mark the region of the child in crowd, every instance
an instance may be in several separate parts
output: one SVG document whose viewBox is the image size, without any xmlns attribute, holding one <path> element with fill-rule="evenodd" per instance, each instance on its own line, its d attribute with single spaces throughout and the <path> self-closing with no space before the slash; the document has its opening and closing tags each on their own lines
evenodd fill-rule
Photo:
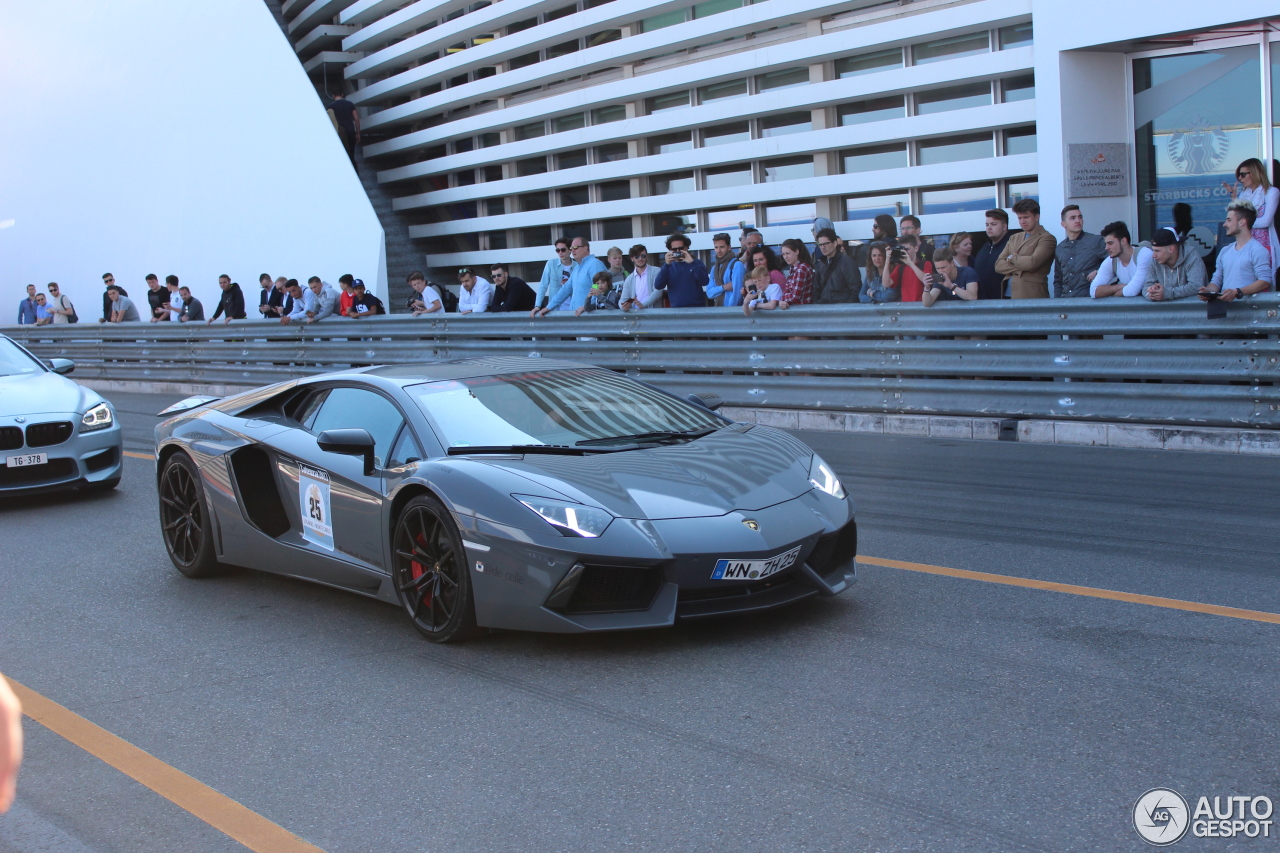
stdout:
<svg viewBox="0 0 1280 853">
<path fill-rule="evenodd" d="M 590 312 L 597 310 L 613 310 L 619 308 L 620 291 L 613 287 L 613 275 L 608 269 L 594 274 L 592 281 L 592 286 L 585 304 L 576 312 L 579 316 L 583 310 Z"/>
<path fill-rule="evenodd" d="M 747 297 L 744 301 L 743 308 L 745 314 L 749 316 L 753 310 L 759 309 L 768 310 L 788 308 L 788 303 L 782 300 L 782 286 L 771 280 L 770 271 L 766 266 L 756 266 L 751 269 L 746 278 Z"/>
</svg>

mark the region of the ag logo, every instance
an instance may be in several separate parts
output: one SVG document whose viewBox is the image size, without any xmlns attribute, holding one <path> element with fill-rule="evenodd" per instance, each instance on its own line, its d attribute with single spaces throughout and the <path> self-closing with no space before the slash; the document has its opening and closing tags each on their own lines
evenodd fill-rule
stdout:
<svg viewBox="0 0 1280 853">
<path fill-rule="evenodd" d="M 758 523 L 754 520 L 748 519 L 741 522 L 749 529 L 753 531 L 759 531 L 760 527 Z"/>
<path fill-rule="evenodd" d="M 1167 145 L 1167 151 L 1173 165 L 1182 172 L 1189 175 L 1201 175 L 1215 173 L 1228 155 L 1229 138 L 1223 129 L 1221 120 L 1211 114 L 1196 111 L 1187 115 L 1182 119 L 1181 126 L 1170 135 Z"/>
<path fill-rule="evenodd" d="M 1133 812 L 1134 827 L 1143 840 L 1156 846 L 1166 846 L 1176 843 L 1186 834 L 1189 824 L 1189 808 L 1183 797 L 1175 791 L 1165 788 L 1155 788 L 1144 793 L 1135 804 Z"/>
</svg>

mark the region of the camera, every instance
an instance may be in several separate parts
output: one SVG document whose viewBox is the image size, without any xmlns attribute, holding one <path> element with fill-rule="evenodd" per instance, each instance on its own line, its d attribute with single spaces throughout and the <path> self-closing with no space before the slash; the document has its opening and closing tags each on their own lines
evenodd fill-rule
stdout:
<svg viewBox="0 0 1280 853">
<path fill-rule="evenodd" d="M 907 258 L 907 250 L 901 246 L 893 246 L 890 251 L 890 262 L 896 264 L 904 264 Z"/>
</svg>

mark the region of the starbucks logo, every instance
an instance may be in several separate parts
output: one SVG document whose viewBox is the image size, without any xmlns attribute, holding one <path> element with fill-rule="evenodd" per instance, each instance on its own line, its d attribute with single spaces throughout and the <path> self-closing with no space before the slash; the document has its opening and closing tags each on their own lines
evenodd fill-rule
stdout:
<svg viewBox="0 0 1280 853">
<path fill-rule="evenodd" d="M 1228 154 L 1229 139 L 1217 117 L 1210 113 L 1196 111 L 1184 116 L 1179 128 L 1172 133 L 1167 144 L 1167 152 L 1174 166 L 1180 171 L 1189 175 L 1202 175 L 1217 172 Z"/>
</svg>

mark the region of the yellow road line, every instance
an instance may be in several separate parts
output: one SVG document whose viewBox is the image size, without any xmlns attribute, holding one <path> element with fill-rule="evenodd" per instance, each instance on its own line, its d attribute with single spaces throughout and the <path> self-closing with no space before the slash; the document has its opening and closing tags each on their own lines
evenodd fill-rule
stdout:
<svg viewBox="0 0 1280 853">
<path fill-rule="evenodd" d="M 27 716 L 145 786 L 257 853 L 325 853 L 322 849 L 305 841 L 257 813 L 30 689 L 10 679 L 10 684 L 20 700 Z"/>
<path fill-rule="evenodd" d="M 124 456 L 135 458 L 150 460 L 154 460 L 156 457 L 152 454 L 146 454 L 128 451 L 122 451 Z"/>
<path fill-rule="evenodd" d="M 857 560 L 865 564 L 992 583 L 1147 605 L 1165 608 L 1276 624 L 1280 624 L 1280 614 L 1244 609 L 1081 586 L 908 562 L 864 556 L 858 556 Z"/>
</svg>

